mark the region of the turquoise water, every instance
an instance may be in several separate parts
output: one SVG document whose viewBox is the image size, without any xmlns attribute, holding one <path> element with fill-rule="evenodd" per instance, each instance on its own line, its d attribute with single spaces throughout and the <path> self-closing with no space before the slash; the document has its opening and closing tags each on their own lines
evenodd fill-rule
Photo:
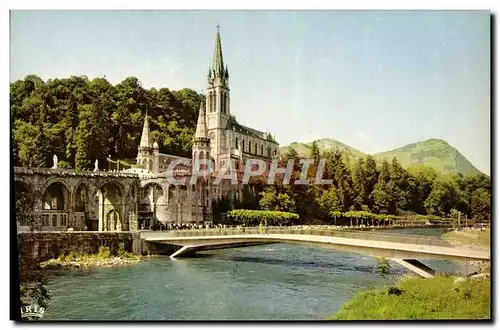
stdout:
<svg viewBox="0 0 500 330">
<path fill-rule="evenodd" d="M 383 280 L 375 272 L 376 260 L 364 255 L 299 245 L 271 244 L 267 245 L 213 251 L 199 252 L 195 258 L 171 260 L 167 257 L 143 262 L 132 266 L 91 270 L 70 270 L 51 277 L 49 287 L 52 297 L 44 316 L 44 320 L 320 320 L 335 313 L 343 303 L 358 292 L 384 284 Z M 465 266 L 451 261 L 428 260 L 423 262 L 439 271 L 452 272 L 463 270 Z M 439 236 L 443 230 L 437 229 L 396 230 L 397 233 Z M 391 263 L 392 269 L 389 283 L 407 271 L 401 267 Z"/>
</svg>

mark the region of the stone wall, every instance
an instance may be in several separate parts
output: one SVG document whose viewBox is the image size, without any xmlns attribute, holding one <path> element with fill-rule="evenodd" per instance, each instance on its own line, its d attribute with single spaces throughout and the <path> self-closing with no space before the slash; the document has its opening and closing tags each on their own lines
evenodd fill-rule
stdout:
<svg viewBox="0 0 500 330">
<path fill-rule="evenodd" d="M 117 252 L 122 242 L 125 250 L 136 254 L 171 254 L 180 247 L 171 245 L 151 243 L 141 240 L 139 233 L 127 232 L 27 232 L 18 234 L 18 251 L 20 259 L 29 258 L 35 262 L 39 262 L 69 254 L 71 252 L 81 254 L 93 254 L 98 253 L 100 246 L 108 246 L 113 254 Z"/>
</svg>

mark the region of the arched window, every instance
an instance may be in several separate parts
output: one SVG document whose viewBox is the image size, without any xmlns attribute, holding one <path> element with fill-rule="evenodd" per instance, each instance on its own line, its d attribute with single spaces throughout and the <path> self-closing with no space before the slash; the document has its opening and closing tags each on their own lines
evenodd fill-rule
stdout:
<svg viewBox="0 0 500 330">
<path fill-rule="evenodd" d="M 263 155 L 263 145 L 259 146 L 261 147 L 260 150 L 260 154 Z"/>
<path fill-rule="evenodd" d="M 212 111 L 210 112 L 215 112 L 216 110 L 215 111 L 216 107 L 216 95 L 212 93 Z"/>
<path fill-rule="evenodd" d="M 212 112 L 212 92 L 209 92 L 208 97 L 208 103 L 207 108 L 208 106 L 208 112 Z"/>
</svg>

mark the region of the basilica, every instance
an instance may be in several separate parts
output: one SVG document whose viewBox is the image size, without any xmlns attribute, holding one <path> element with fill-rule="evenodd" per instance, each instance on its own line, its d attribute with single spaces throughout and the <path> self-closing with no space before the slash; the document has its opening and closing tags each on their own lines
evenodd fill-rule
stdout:
<svg viewBox="0 0 500 330">
<path fill-rule="evenodd" d="M 212 223 L 212 202 L 224 196 L 231 198 L 237 197 L 242 188 L 242 183 L 235 184 L 229 180 L 224 180 L 218 184 L 213 184 L 215 174 L 233 164 L 241 170 L 247 159 L 259 159 L 268 164 L 275 158 L 279 157 L 279 145 L 270 134 L 241 125 L 231 118 L 231 113 L 228 65 L 224 65 L 219 27 L 217 30 L 213 59 L 208 71 L 205 101 L 201 103 L 193 143 L 191 159 L 160 153 L 158 144 L 150 138 L 149 119 L 146 114 L 137 155 L 136 168 L 115 172 L 101 171 L 96 163 L 94 171 L 74 171 L 57 167 L 57 161 L 51 169 L 14 167 L 14 180 L 16 199 L 24 198 L 22 207 L 33 215 L 34 222 L 21 217 L 18 224 L 21 229 L 52 230 L 68 230 L 131 231 L 150 228 L 155 224 L 171 225 L 176 224 L 205 225 Z M 202 159 L 211 164 L 214 171 L 212 176 L 202 177 L 193 180 L 192 164 Z M 175 167 L 175 176 L 187 179 L 181 184 L 169 182 L 167 170 L 174 160 L 181 160 L 184 165 Z"/>
<path fill-rule="evenodd" d="M 205 103 L 200 109 L 193 150 L 193 157 L 200 153 L 208 152 L 216 170 L 222 168 L 226 162 L 233 160 L 238 162 L 241 158 L 244 162 L 249 158 L 255 158 L 267 160 L 277 157 L 280 147 L 270 134 L 238 124 L 231 117 L 229 78 L 228 66 L 224 64 L 220 34 L 218 29 L 212 63 L 208 70 Z M 164 172 L 172 160 L 179 157 L 163 154 L 158 152 L 158 144 L 150 140 L 148 119 L 146 115 L 136 163 L 145 169 L 154 173 Z"/>
</svg>

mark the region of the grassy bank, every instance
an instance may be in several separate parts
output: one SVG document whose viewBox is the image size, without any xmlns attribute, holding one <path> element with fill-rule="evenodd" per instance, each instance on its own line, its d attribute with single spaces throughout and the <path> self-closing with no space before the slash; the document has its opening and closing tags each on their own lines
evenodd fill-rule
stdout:
<svg viewBox="0 0 500 330">
<path fill-rule="evenodd" d="M 491 236 L 490 229 L 485 229 L 484 231 L 476 230 L 457 231 L 453 231 L 443 234 L 443 238 L 449 241 L 453 245 L 465 248 L 482 249 L 490 249 L 490 238 Z"/>
<path fill-rule="evenodd" d="M 116 255 L 112 255 L 108 247 L 100 247 L 98 254 L 77 254 L 72 252 L 66 255 L 62 255 L 55 259 L 51 259 L 40 264 L 43 269 L 72 268 L 88 268 L 108 266 L 115 266 L 129 264 L 134 264 L 140 261 L 141 257 L 120 249 Z"/>
<path fill-rule="evenodd" d="M 393 289 L 388 290 L 378 289 L 359 293 L 349 301 L 333 316 L 328 319 L 335 320 L 395 320 L 452 319 L 490 319 L 490 279 L 466 279 L 462 282 L 455 282 L 455 277 L 438 276 L 431 279 L 425 279 L 413 277 L 408 277 L 400 281 L 397 286 L 401 291 Z"/>
</svg>

